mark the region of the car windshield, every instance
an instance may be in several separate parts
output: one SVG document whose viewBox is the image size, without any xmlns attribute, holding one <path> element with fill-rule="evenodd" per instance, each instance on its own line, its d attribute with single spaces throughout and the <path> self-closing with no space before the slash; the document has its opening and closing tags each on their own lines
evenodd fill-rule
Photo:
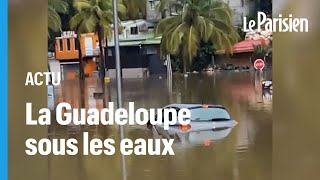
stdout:
<svg viewBox="0 0 320 180">
<path fill-rule="evenodd" d="M 230 120 L 230 116 L 226 110 L 222 108 L 197 108 L 193 109 L 190 109 L 191 115 L 191 121 L 213 121 L 226 120 Z"/>
</svg>

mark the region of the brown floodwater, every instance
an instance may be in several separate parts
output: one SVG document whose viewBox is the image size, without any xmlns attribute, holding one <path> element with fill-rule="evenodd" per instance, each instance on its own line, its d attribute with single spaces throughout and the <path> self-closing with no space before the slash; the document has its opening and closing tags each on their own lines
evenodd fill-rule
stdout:
<svg viewBox="0 0 320 180">
<path fill-rule="evenodd" d="M 230 114 L 239 123 L 226 136 L 219 140 L 211 143 L 183 144 L 176 142 L 173 146 L 175 156 L 138 156 L 134 155 L 126 156 L 126 171 L 128 180 L 207 180 L 211 179 L 224 180 L 271 180 L 272 167 L 272 93 L 262 92 L 261 81 L 271 79 L 271 72 L 251 72 L 220 72 L 204 74 L 191 74 L 186 78 L 180 75 L 174 75 L 172 79 L 158 76 L 145 79 L 124 79 L 122 83 L 123 91 L 123 107 L 128 109 L 128 102 L 135 102 L 135 108 L 159 108 L 171 103 L 195 103 L 218 104 L 224 105 Z M 84 156 L 80 147 L 77 156 L 49 156 L 49 176 L 51 180 L 121 180 L 120 148 L 116 145 L 116 152 L 113 156 L 102 155 L 96 156 L 90 155 Z M 110 101 L 116 102 L 116 84 L 114 79 L 106 85 L 104 99 L 95 99 L 93 93 L 102 91 L 99 81 L 93 78 L 89 78 L 82 85 L 76 80 L 64 80 L 60 86 L 55 89 L 56 103 L 63 102 L 71 103 L 73 107 L 102 108 Z M 89 138 L 97 138 L 102 139 L 113 138 L 118 144 L 120 140 L 117 126 L 79 126 L 71 125 L 67 126 L 51 125 L 49 131 L 49 138 L 77 138 L 81 147 L 83 132 L 89 132 Z M 144 126 L 125 126 L 125 137 L 133 139 L 141 138 L 150 140 L 156 136 L 153 131 Z"/>
</svg>

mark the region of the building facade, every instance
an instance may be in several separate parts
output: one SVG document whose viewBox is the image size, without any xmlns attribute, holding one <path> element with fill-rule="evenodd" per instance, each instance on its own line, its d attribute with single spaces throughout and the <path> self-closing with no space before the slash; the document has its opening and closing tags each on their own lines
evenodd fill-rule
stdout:
<svg viewBox="0 0 320 180">
<path fill-rule="evenodd" d="M 242 26 L 243 22 L 243 17 L 247 17 L 252 16 L 253 11 L 254 13 L 255 5 L 255 1 L 253 0 L 223 0 L 224 2 L 228 4 L 233 11 L 234 19 L 234 25 L 237 26 Z"/>
<path fill-rule="evenodd" d="M 234 13 L 234 24 L 235 26 L 239 26 L 242 25 L 243 19 L 243 17 L 247 16 L 251 16 L 254 11 L 255 7 L 255 0 L 223 0 L 223 2 L 227 3 L 233 11 Z M 161 1 L 157 0 L 147 0 L 146 7 L 146 17 L 148 21 L 158 21 L 162 18 L 161 13 L 158 13 L 156 9 L 157 4 Z M 173 15 L 175 14 L 174 10 L 170 10 L 172 11 L 167 11 L 165 15 L 168 16 Z"/>
</svg>

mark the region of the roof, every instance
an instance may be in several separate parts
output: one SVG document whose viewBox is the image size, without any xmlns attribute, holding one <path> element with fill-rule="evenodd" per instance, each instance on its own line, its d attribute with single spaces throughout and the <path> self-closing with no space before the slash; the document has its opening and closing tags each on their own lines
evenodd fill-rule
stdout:
<svg viewBox="0 0 320 180">
<path fill-rule="evenodd" d="M 251 39 L 241 41 L 237 43 L 233 46 L 233 53 L 238 53 L 253 52 L 254 50 L 254 46 L 259 45 L 268 45 L 269 43 L 269 41 L 261 38 L 262 39 L 254 40 L 249 40 Z M 220 50 L 216 53 L 219 54 L 223 54 L 224 52 L 224 50 Z"/>
<path fill-rule="evenodd" d="M 147 31 L 149 32 L 142 33 L 138 35 L 136 35 L 127 39 L 119 39 L 119 46 L 131 46 L 148 45 L 153 45 L 160 44 L 161 42 L 161 37 L 155 37 L 153 33 L 153 31 Z M 110 39 L 109 43 L 108 41 L 108 47 L 114 47 L 114 43 L 113 39 Z"/>
<path fill-rule="evenodd" d="M 169 106 L 173 107 L 184 108 L 188 108 L 188 109 L 197 107 L 201 106 L 200 107 L 204 105 L 202 104 L 171 104 L 164 107 L 171 107 Z M 216 108 L 223 108 L 223 109 L 225 108 L 221 105 L 214 105 L 208 104 L 209 107 Z"/>
<path fill-rule="evenodd" d="M 121 25 L 124 26 L 130 27 L 133 26 L 137 26 L 145 24 L 149 25 L 149 22 L 143 19 L 138 19 L 136 20 L 131 20 L 125 21 L 121 21 Z M 111 24 L 110 27 L 113 27 L 113 24 Z"/>
</svg>

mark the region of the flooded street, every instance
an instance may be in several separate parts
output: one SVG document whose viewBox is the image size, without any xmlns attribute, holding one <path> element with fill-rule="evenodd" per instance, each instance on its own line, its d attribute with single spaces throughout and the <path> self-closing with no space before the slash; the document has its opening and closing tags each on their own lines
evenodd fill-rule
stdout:
<svg viewBox="0 0 320 180">
<path fill-rule="evenodd" d="M 134 155 L 126 156 L 127 180 L 210 180 L 214 179 L 221 180 L 270 180 L 272 167 L 272 93 L 262 91 L 261 80 L 272 80 L 271 71 L 259 72 L 249 71 L 251 72 L 220 72 L 204 74 L 191 74 L 186 78 L 181 75 L 174 75 L 171 80 L 164 77 L 150 77 L 146 79 L 123 79 L 123 107 L 128 109 L 128 102 L 135 102 L 135 108 L 159 108 L 172 103 L 188 103 L 219 104 L 224 106 L 233 118 L 239 124 L 229 131 L 213 134 L 217 140 L 209 144 L 202 141 L 204 137 L 195 136 L 189 137 L 189 141 L 199 143 L 174 143 L 175 156 L 138 156 Z M 79 147 L 79 155 L 73 156 L 49 156 L 49 176 L 51 180 L 121 180 L 120 148 L 116 145 L 116 154 L 112 156 L 103 155 L 97 156 L 90 155 L 86 156 L 80 155 L 82 151 Z M 114 79 L 106 86 L 104 100 L 94 98 L 93 93 L 103 91 L 97 79 L 87 79 L 80 92 L 80 83 L 76 80 L 65 80 L 61 85 L 55 89 L 56 103 L 67 102 L 75 107 L 98 108 L 103 108 L 108 101 L 116 102 L 116 83 Z M 77 138 L 80 143 L 84 132 L 89 132 L 89 137 L 102 139 L 113 138 L 119 144 L 118 126 L 77 126 L 71 125 L 67 126 L 51 125 L 49 129 L 49 138 Z M 125 137 L 135 140 L 139 138 L 148 139 L 156 138 L 156 134 L 145 126 L 125 126 Z"/>
</svg>

